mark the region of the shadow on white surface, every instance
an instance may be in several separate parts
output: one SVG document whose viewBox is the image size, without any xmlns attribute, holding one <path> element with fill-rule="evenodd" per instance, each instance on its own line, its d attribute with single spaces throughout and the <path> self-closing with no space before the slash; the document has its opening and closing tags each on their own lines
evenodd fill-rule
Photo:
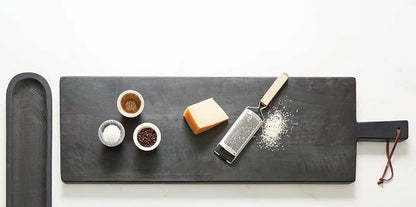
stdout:
<svg viewBox="0 0 416 207">
<path fill-rule="evenodd" d="M 214 198 L 212 199 L 224 198 L 306 198 L 305 197 L 334 199 L 343 198 L 350 198 L 354 196 L 354 190 L 355 186 L 353 182 L 352 184 L 63 184 L 63 197 L 75 197 L 79 198 L 86 197 L 105 198 L 109 197 L 114 198 L 154 198 L 158 197 L 181 198 Z"/>
<path fill-rule="evenodd" d="M 357 143 L 357 158 L 361 155 L 370 155 L 386 157 L 386 142 L 361 142 L 361 141 Z M 398 143 L 394 152 L 393 157 L 397 157 L 404 156 L 409 154 L 409 142 L 410 142 L 409 138 L 406 140 Z M 393 146 L 394 142 L 390 142 L 390 150 Z"/>
</svg>

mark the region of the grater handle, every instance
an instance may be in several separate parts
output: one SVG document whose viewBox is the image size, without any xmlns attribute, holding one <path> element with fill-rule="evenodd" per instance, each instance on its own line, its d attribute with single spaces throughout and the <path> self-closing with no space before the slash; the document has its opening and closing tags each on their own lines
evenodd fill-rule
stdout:
<svg viewBox="0 0 416 207">
<path fill-rule="evenodd" d="M 262 106 L 267 107 L 268 105 L 274 97 L 283 86 L 286 82 L 288 79 L 288 75 L 285 73 L 283 73 L 276 79 L 264 95 L 260 101 L 260 102 Z"/>
</svg>

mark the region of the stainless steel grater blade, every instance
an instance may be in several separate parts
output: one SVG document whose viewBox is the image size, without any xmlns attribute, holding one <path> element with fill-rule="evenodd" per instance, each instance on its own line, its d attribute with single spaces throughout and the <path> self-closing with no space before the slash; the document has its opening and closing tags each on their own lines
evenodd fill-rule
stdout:
<svg viewBox="0 0 416 207">
<path fill-rule="evenodd" d="M 263 118 L 258 115 L 254 112 L 248 108 L 246 108 L 237 119 L 223 138 L 214 151 L 216 154 L 224 159 L 230 164 L 231 164 L 251 139 L 263 123 Z M 228 156 L 222 156 L 226 152 L 221 153 L 221 146 L 225 150 L 231 155 Z"/>
<path fill-rule="evenodd" d="M 258 107 L 246 107 L 244 110 L 231 127 L 220 142 L 214 149 L 214 153 L 226 161 L 227 163 L 232 164 L 240 153 L 262 125 L 264 120 L 262 110 L 266 108 L 273 98 L 286 82 L 288 78 L 287 74 L 282 74 L 277 78 L 260 101 Z"/>
</svg>

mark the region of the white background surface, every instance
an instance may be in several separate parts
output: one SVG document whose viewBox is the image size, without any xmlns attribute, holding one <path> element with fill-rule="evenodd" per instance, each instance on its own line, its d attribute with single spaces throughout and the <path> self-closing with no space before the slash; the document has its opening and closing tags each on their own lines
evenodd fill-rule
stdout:
<svg viewBox="0 0 416 207">
<path fill-rule="evenodd" d="M 5 128 L 5 97 L 7 85 L 11 78 L 18 73 L 28 71 L 38 72 L 47 79 L 52 89 L 53 103 L 53 206 L 129 206 L 219 206 L 227 204 L 234 206 L 359 206 L 386 206 L 390 205 L 413 206 L 416 180 L 416 148 L 414 128 L 415 113 L 416 67 L 416 0 L 375 0 L 325 1 L 321 0 L 263 1 L 180 1 L 149 1 L 31 0 L 0 0 L 0 95 L 1 121 L 0 130 L 3 137 L 0 141 L 0 206 L 5 206 L 6 149 Z M 384 143 L 358 143 L 356 183 L 344 185 L 280 184 L 260 185 L 143 185 L 88 185 L 63 184 L 60 179 L 59 116 L 59 77 L 66 75 L 187 76 L 275 76 L 285 71 L 292 76 L 353 76 L 357 78 L 357 121 L 390 120 L 409 119 L 409 140 L 399 144 L 393 160 L 396 176 L 392 182 L 382 187 L 375 185 L 386 163 Z"/>
</svg>

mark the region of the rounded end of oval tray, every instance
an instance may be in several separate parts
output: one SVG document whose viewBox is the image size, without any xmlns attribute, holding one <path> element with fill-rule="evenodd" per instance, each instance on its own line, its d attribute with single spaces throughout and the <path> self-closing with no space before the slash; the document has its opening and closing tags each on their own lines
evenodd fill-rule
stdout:
<svg viewBox="0 0 416 207">
<path fill-rule="evenodd" d="M 52 119 L 52 114 L 51 91 L 48 83 L 43 77 L 35 73 L 21 73 L 12 78 L 8 86 L 6 97 L 6 108 L 7 150 L 6 155 L 7 159 L 6 176 L 6 200 L 7 206 L 42 206 L 51 207 L 51 139 L 52 131 L 51 127 Z M 26 181 L 30 178 L 30 182 Z"/>
</svg>

